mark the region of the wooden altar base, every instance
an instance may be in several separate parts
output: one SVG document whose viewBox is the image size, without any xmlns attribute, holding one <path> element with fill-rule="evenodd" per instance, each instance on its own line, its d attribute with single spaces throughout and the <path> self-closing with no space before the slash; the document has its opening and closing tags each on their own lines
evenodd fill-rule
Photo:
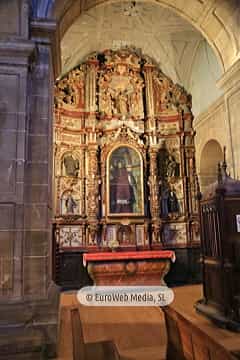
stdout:
<svg viewBox="0 0 240 360">
<path fill-rule="evenodd" d="M 123 285 L 129 286 L 138 285 L 158 286 L 165 285 L 164 278 L 169 271 L 171 261 L 175 261 L 175 255 L 173 251 L 134 251 L 132 252 L 110 252 L 90 254 L 84 254 L 83 259 L 85 265 L 87 265 L 88 272 L 95 285 L 106 286 L 110 285 L 114 286 Z"/>
<path fill-rule="evenodd" d="M 63 293 L 61 297 L 60 320 L 59 347 L 59 356 L 56 360 L 68 360 L 72 359 L 72 334 L 70 318 L 70 310 L 64 318 L 61 309 L 65 308 L 69 309 L 74 305 L 78 306 L 81 316 L 83 324 L 83 334 L 86 342 L 94 342 L 108 340 L 113 340 L 116 345 L 123 360 L 161 360 L 165 359 L 167 341 L 165 323 L 163 313 L 159 307 L 141 307 L 137 308 L 127 307 L 111 307 L 107 308 L 99 307 L 90 307 L 82 306 L 78 303 L 75 292 L 70 293 Z M 237 353 L 240 352 L 240 338 L 238 334 L 216 327 L 213 323 L 203 316 L 199 315 L 194 308 L 196 301 L 202 297 L 202 292 L 201 285 L 174 287 L 175 298 L 172 307 L 229 351 Z"/>
</svg>

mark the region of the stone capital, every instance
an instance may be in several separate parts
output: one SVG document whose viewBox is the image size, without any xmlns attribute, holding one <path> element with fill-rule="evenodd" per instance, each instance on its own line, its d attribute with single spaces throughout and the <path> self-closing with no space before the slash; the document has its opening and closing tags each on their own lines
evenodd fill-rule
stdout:
<svg viewBox="0 0 240 360">
<path fill-rule="evenodd" d="M 34 53 L 35 48 L 35 44 L 31 41 L 22 40 L 15 41 L 17 40 L 10 40 L 8 41 L 0 41 L 0 64 L 15 65 L 28 65 L 29 59 Z"/>
<path fill-rule="evenodd" d="M 61 72 L 61 60 L 60 53 L 61 55 L 60 46 L 60 39 L 58 27 L 56 22 L 52 20 L 40 19 L 33 19 L 30 24 L 31 34 L 31 38 L 37 43 L 48 45 L 51 47 L 54 75 L 55 78 L 57 78 Z"/>
<path fill-rule="evenodd" d="M 44 41 L 44 40 L 49 43 L 51 42 L 53 36 L 55 36 L 57 31 L 57 26 L 56 22 L 52 20 L 40 19 L 35 19 L 31 21 L 30 26 L 31 32 L 31 36 L 35 41 L 38 40 Z"/>
<path fill-rule="evenodd" d="M 144 63 L 143 70 L 146 72 L 152 72 L 156 67 L 156 66 L 152 64 L 146 63 L 145 65 Z"/>
</svg>

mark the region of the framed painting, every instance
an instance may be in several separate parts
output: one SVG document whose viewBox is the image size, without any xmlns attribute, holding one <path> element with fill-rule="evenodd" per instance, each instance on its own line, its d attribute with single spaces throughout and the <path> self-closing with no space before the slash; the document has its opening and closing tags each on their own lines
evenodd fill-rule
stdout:
<svg viewBox="0 0 240 360">
<path fill-rule="evenodd" d="M 107 164 L 107 205 L 108 215 L 113 216 L 144 216 L 143 176 L 143 162 L 140 153 L 135 149 L 129 146 L 120 146 L 112 150 L 108 157 Z"/>
</svg>

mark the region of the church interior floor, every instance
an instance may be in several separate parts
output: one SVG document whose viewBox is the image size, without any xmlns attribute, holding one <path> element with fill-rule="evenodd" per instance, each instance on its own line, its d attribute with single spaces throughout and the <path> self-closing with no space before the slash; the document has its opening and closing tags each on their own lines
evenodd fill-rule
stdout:
<svg viewBox="0 0 240 360">
<path fill-rule="evenodd" d="M 66 292 L 61 294 L 60 315 L 61 319 L 60 323 L 59 344 L 58 351 L 59 355 L 58 360 L 70 360 L 73 358 L 72 353 L 72 340 L 70 312 L 64 312 L 64 317 L 61 310 L 75 306 L 79 307 L 83 329 L 84 342 L 94 342 L 106 340 L 114 340 L 122 360 L 160 360 L 165 358 L 166 344 L 167 339 L 164 318 L 163 314 L 160 308 L 156 307 L 88 307 L 80 305 L 76 298 L 76 293 L 72 292 Z M 197 314 L 193 307 L 194 303 L 201 298 L 201 285 L 188 286 L 174 288 L 175 299 L 172 305 L 174 309 L 178 311 L 206 332 L 217 341 L 230 350 L 240 350 L 240 334 L 238 334 L 218 328 L 203 316 Z"/>
</svg>

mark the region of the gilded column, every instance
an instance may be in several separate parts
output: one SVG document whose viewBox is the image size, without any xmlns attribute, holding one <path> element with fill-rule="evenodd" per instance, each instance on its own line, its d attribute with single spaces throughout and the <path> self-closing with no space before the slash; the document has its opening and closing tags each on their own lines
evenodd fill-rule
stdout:
<svg viewBox="0 0 240 360">
<path fill-rule="evenodd" d="M 158 148 L 157 144 L 156 144 L 151 147 L 150 148 L 149 152 L 150 158 L 150 174 L 149 178 L 150 198 L 150 208 L 152 220 L 152 233 L 153 237 L 152 241 L 156 243 L 161 241 L 161 230 L 162 226 L 161 221 L 159 214 L 159 206 L 160 202 L 159 195 L 159 188 L 158 173 L 157 160 Z"/>
<path fill-rule="evenodd" d="M 86 93 L 85 98 L 86 110 L 85 127 L 87 131 L 86 137 L 87 139 L 87 168 L 86 191 L 87 199 L 86 206 L 86 210 L 88 218 L 88 241 L 90 245 L 95 244 L 97 239 L 98 223 L 98 155 L 98 151 L 96 129 L 96 102 L 97 98 L 96 89 L 97 73 L 99 64 L 97 59 L 93 56 L 88 62 L 86 77 Z"/>
<path fill-rule="evenodd" d="M 180 146 L 181 164 L 181 170 L 183 182 L 184 201 L 184 215 L 187 219 L 189 215 L 188 190 L 188 185 L 187 168 L 186 155 L 185 151 L 184 138 L 184 133 L 183 131 L 180 135 Z"/>
<path fill-rule="evenodd" d="M 81 163 L 80 170 L 80 190 L 81 188 L 80 195 L 80 204 L 81 212 L 82 216 L 85 216 L 86 212 L 85 205 L 85 200 L 86 196 L 85 191 L 85 183 L 86 179 L 85 166 L 85 149 L 82 148 L 80 154 L 80 165 Z"/>
<path fill-rule="evenodd" d="M 87 117 L 86 118 L 86 125 L 85 123 L 86 128 L 90 128 L 95 131 L 96 123 L 96 95 L 97 97 L 96 90 L 97 73 L 98 67 L 98 60 L 94 59 L 90 59 L 88 62 L 87 72 L 86 77 L 86 98 L 85 100 Z"/>
<path fill-rule="evenodd" d="M 98 211 L 99 213 L 98 204 L 98 173 L 98 147 L 96 143 L 96 134 L 89 133 L 88 136 L 88 166 L 87 189 L 87 210 L 88 220 L 89 240 L 89 244 L 95 244 L 97 239 L 98 223 Z"/>
<path fill-rule="evenodd" d="M 147 121 L 147 131 L 150 132 L 154 130 L 155 130 L 154 105 L 153 86 L 153 77 L 152 77 L 154 66 L 149 64 L 145 64 L 144 69 L 145 84 L 146 94 L 146 101 Z"/>
</svg>

